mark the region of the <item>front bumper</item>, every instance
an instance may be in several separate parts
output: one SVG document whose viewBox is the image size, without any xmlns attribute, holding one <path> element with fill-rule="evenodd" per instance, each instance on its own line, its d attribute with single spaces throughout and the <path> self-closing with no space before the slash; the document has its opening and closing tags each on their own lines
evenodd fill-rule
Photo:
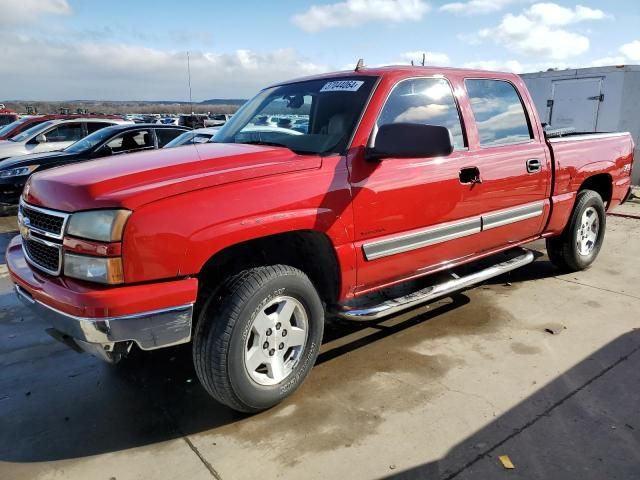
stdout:
<svg viewBox="0 0 640 480">
<path fill-rule="evenodd" d="M 44 274 L 27 264 L 22 251 L 20 236 L 10 242 L 6 255 L 8 269 L 18 297 L 52 328 L 52 337 L 111 361 L 121 345 L 135 343 L 143 350 L 151 350 L 190 342 L 193 308 L 197 294 L 197 280 L 191 278 L 143 285 L 107 287 Z"/>
</svg>

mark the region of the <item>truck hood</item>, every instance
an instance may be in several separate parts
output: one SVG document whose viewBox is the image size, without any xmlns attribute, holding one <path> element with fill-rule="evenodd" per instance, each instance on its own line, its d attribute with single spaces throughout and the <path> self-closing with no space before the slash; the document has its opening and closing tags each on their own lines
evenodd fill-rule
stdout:
<svg viewBox="0 0 640 480">
<path fill-rule="evenodd" d="M 74 164 L 33 174 L 24 190 L 25 200 L 29 203 L 68 212 L 101 208 L 113 208 L 120 207 L 132 209 L 159 199 L 209 187 L 266 176 L 321 167 L 321 157 L 314 155 L 299 155 L 283 147 L 262 146 L 239 144 L 220 144 L 211 143 L 194 146 L 189 146 L 129 154 Z"/>
</svg>

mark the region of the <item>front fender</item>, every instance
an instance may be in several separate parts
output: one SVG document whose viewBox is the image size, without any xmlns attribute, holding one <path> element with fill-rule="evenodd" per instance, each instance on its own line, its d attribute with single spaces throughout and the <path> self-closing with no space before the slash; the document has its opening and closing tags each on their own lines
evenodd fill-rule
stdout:
<svg viewBox="0 0 640 480">
<path fill-rule="evenodd" d="M 329 209 L 306 209 L 292 210 L 268 214 L 263 214 L 209 226 L 195 233 L 189 238 L 188 247 L 180 267 L 179 275 L 188 275 L 197 274 L 211 257 L 228 247 L 241 243 L 273 235 L 296 231 L 305 230 L 319 231 L 327 235 L 335 248 L 342 245 L 351 243 L 348 227 L 336 213 Z"/>
</svg>

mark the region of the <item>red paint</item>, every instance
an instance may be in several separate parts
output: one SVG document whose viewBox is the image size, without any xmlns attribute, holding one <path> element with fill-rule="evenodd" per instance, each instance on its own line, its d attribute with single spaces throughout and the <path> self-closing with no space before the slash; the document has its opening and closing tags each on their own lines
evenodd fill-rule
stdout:
<svg viewBox="0 0 640 480">
<path fill-rule="evenodd" d="M 595 174 L 610 175 L 614 197 L 609 208 L 616 206 L 627 192 L 634 145 L 629 135 L 546 142 L 529 93 L 517 75 L 466 70 L 395 67 L 361 70 L 357 74 L 381 77 L 345 156 L 301 156 L 281 147 L 217 144 L 131 154 L 126 162 L 106 159 L 50 170 L 32 176 L 26 202 L 68 212 L 101 208 L 127 208 L 133 210 L 125 229 L 122 250 L 126 286 L 106 287 L 42 275 L 25 266 L 17 268 L 21 254 L 18 240 L 8 249 L 9 265 L 13 279 L 46 303 L 98 313 L 111 309 L 156 308 L 195 300 L 196 280 L 175 280 L 197 275 L 207 260 L 223 249 L 237 243 L 284 232 L 309 229 L 321 232 L 331 240 L 341 269 L 340 298 L 344 299 L 482 257 L 538 238 L 560 233 L 569 219 L 580 184 Z M 402 79 L 437 75 L 445 76 L 454 89 L 465 128 L 468 148 L 441 159 L 389 159 L 374 163 L 365 161 L 363 152 L 377 118 L 391 89 Z M 523 144 L 486 148 L 481 147 L 473 114 L 464 86 L 464 78 L 490 78 L 510 81 L 519 91 L 531 122 L 533 139 Z M 370 261 L 365 260 L 361 246 L 366 242 L 533 202 L 544 202 L 543 215 L 442 243 Z M 478 166 L 483 182 L 472 186 L 458 182 L 460 168 Z M 525 161 L 531 158 L 539 158 L 543 169 L 534 175 L 526 172 Z M 88 249 L 96 245 L 74 243 L 73 248 Z"/>
<path fill-rule="evenodd" d="M 12 281 L 26 290 L 37 300 L 56 309 L 69 314 L 82 317 L 94 317 L 98 318 L 127 315 L 187 304 L 195 302 L 197 291 L 197 279 L 189 278 L 147 284 L 112 287 L 89 283 L 62 277 L 52 277 L 33 269 L 26 263 L 22 252 L 21 237 L 17 236 L 10 242 L 6 255 L 7 264 Z"/>
</svg>

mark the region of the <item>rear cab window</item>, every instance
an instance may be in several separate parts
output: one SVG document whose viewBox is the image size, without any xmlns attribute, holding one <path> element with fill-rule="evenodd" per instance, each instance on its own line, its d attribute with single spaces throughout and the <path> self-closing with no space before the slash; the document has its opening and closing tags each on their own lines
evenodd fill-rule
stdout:
<svg viewBox="0 0 640 480">
<path fill-rule="evenodd" d="M 413 123 L 433 125 L 446 127 L 451 134 L 455 150 L 461 150 L 466 148 L 466 144 L 459 112 L 450 84 L 446 79 L 425 77 L 402 80 L 394 87 L 385 104 L 378 118 L 377 127 L 387 124 L 398 123 Z"/>
<path fill-rule="evenodd" d="M 529 121 L 521 99 L 514 85 L 507 81 L 495 79 L 466 79 L 464 83 L 467 91 L 478 131 L 480 146 L 487 147 L 510 145 L 530 142 L 533 137 Z"/>
</svg>

